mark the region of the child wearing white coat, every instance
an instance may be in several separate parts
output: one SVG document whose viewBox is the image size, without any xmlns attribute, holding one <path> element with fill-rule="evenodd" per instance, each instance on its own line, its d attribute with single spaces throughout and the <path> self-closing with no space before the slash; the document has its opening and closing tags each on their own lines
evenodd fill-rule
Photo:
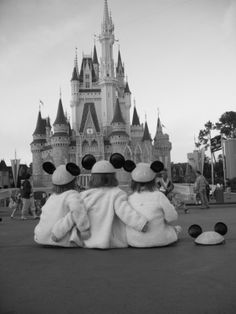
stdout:
<svg viewBox="0 0 236 314">
<path fill-rule="evenodd" d="M 118 182 L 116 178 L 116 168 L 121 168 L 124 164 L 125 161 L 123 156 L 117 153 L 116 153 L 111 156 L 110 161 L 103 160 L 96 162 L 95 158 L 91 155 L 86 155 L 83 159 L 82 164 L 84 168 L 91 169 L 91 176 L 90 187 L 88 190 L 81 192 L 81 196 L 85 203 L 88 210 L 88 214 L 91 225 L 91 237 L 84 241 L 86 248 L 98 248 L 103 249 L 128 247 L 125 229 L 125 225 L 127 225 L 136 232 L 141 234 L 146 231 L 148 223 L 147 218 L 132 208 L 127 200 L 127 194 L 118 187 Z"/>
<path fill-rule="evenodd" d="M 145 233 L 140 233 L 128 226 L 126 227 L 128 244 L 133 247 L 154 247 L 170 245 L 178 240 L 178 234 L 181 230 L 181 226 L 174 226 L 170 224 L 178 219 L 178 215 L 174 207 L 165 195 L 157 189 L 155 181 L 156 173 L 163 169 L 163 164 L 158 161 L 154 161 L 151 165 L 147 163 L 138 163 L 137 166 L 131 161 L 125 166 L 126 170 L 131 172 L 132 181 L 131 186 L 132 194 L 128 197 L 128 201 L 136 211 L 143 215 L 148 219 L 149 223 L 148 231 Z"/>
<path fill-rule="evenodd" d="M 54 193 L 50 196 L 43 207 L 39 222 L 34 231 L 34 239 L 38 244 L 58 246 L 66 247 L 83 246 L 83 241 L 90 236 L 90 224 L 85 205 L 80 196 L 79 192 L 75 190 L 76 182 L 76 177 L 80 174 L 80 170 L 78 166 L 72 163 L 68 163 L 67 165 L 61 165 L 57 168 L 50 162 L 43 163 L 43 168 L 47 173 L 52 174 L 52 180 Z"/>
</svg>

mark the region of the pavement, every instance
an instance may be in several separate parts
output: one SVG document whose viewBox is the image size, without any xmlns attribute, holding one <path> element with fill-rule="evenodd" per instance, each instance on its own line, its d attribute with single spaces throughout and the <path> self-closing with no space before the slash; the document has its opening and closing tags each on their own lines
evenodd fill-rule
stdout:
<svg viewBox="0 0 236 314">
<path fill-rule="evenodd" d="M 138 313 L 173 314 L 199 314 L 203 313 L 226 314 L 236 313 L 236 220 L 236 204 L 215 204 L 208 210 L 201 210 L 195 206 L 191 206 L 188 215 L 180 210 L 178 223 L 183 227 L 183 231 L 177 244 L 169 247 L 140 249 L 133 248 L 105 250 L 95 250 L 72 248 L 57 248 L 38 246 L 33 240 L 33 231 L 37 221 L 31 219 L 24 221 L 18 219 L 10 220 L 8 209 L 0 208 L 0 215 L 3 219 L 0 223 L 0 314 L 49 314 L 53 313 L 66 314 L 84 313 L 121 314 Z M 224 221 L 228 226 L 228 232 L 225 236 L 225 244 L 216 246 L 199 246 L 194 244 L 193 239 L 188 236 L 187 231 L 189 226 L 195 223 L 200 224 L 204 231 L 213 230 L 214 224 L 219 221 Z"/>
</svg>

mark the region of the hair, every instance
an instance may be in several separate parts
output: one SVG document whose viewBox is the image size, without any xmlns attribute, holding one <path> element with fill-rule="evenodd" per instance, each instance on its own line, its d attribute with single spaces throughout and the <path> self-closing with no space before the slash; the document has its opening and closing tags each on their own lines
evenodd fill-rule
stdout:
<svg viewBox="0 0 236 314">
<path fill-rule="evenodd" d="M 76 188 L 76 179 L 75 177 L 72 181 L 66 184 L 62 185 L 57 185 L 53 184 L 53 188 L 52 191 L 56 194 L 60 194 L 66 191 L 71 190 L 75 190 Z"/>
<path fill-rule="evenodd" d="M 131 180 L 131 186 L 130 184 L 131 189 L 133 192 L 137 192 L 139 193 L 144 191 L 148 191 L 152 192 L 156 190 L 157 190 L 155 179 L 155 177 L 152 181 L 146 182 L 137 182 L 133 180 Z"/>
<path fill-rule="evenodd" d="M 115 173 L 92 173 L 91 176 L 89 184 L 89 188 L 110 187 L 114 187 L 118 186 L 118 181 Z"/>
<path fill-rule="evenodd" d="M 201 175 L 201 173 L 198 169 L 196 172 L 196 173 Z"/>
</svg>

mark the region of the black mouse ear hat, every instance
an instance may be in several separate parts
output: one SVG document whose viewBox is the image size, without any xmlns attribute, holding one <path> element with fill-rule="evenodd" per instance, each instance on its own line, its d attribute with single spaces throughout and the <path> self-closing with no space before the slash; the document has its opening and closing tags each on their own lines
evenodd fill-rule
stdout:
<svg viewBox="0 0 236 314">
<path fill-rule="evenodd" d="M 152 163 L 150 167 L 153 171 L 157 173 L 163 170 L 164 168 L 164 164 L 161 162 L 157 160 L 153 162 Z"/>
<path fill-rule="evenodd" d="M 131 172 L 135 169 L 136 165 L 132 160 L 126 160 L 123 167 L 126 172 Z"/>
<path fill-rule="evenodd" d="M 89 154 L 87 154 L 82 158 L 82 162 L 81 163 L 84 169 L 85 168 L 87 170 L 91 170 L 95 163 L 96 163 L 96 159 L 93 155 Z"/>
<path fill-rule="evenodd" d="M 228 232 L 228 228 L 227 225 L 222 222 L 219 222 L 215 224 L 214 228 L 215 232 L 216 232 L 223 236 L 224 235 Z"/>
<path fill-rule="evenodd" d="M 52 174 L 52 183 L 59 186 L 68 184 L 69 183 L 73 181 L 80 173 L 80 169 L 76 164 L 72 163 L 68 163 L 65 165 L 59 165 L 56 169 L 55 166 L 50 162 L 45 162 L 43 165 L 43 170 L 49 174 Z"/>
<path fill-rule="evenodd" d="M 47 161 L 48 162 L 44 162 L 42 166 L 44 171 L 49 174 L 53 174 L 53 173 L 56 169 L 55 165 L 51 162 Z"/>
<path fill-rule="evenodd" d="M 202 229 L 199 225 L 195 224 L 193 225 L 191 225 L 188 229 L 188 233 L 191 237 L 196 238 L 202 233 Z"/>
<path fill-rule="evenodd" d="M 110 158 L 110 162 L 113 166 L 115 169 L 119 169 L 123 167 L 124 167 L 125 161 L 124 156 L 119 153 L 113 153 Z"/>
</svg>

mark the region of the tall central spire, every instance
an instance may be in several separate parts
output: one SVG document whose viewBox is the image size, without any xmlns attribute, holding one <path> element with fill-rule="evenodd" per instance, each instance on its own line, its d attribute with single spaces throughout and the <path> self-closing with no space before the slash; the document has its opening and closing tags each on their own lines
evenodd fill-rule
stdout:
<svg viewBox="0 0 236 314">
<path fill-rule="evenodd" d="M 109 15 L 108 8 L 107 0 L 105 0 L 104 5 L 104 11 L 103 20 L 103 24 L 107 24 L 108 25 L 110 21 L 109 19 Z"/>
</svg>

